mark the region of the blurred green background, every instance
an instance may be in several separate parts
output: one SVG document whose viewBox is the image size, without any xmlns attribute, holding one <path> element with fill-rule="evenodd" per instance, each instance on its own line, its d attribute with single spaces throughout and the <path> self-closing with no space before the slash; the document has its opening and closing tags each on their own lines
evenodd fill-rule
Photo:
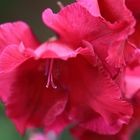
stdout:
<svg viewBox="0 0 140 140">
<path fill-rule="evenodd" d="M 47 8 L 49 8 L 54 9 L 52 10 L 56 12 L 60 9 L 59 8 L 56 3 L 58 1 L 56 0 L 0 0 L 0 24 L 7 22 L 11 22 L 19 20 L 22 20 L 28 23 L 33 30 L 36 35 L 39 39 L 40 41 L 44 41 L 48 39 L 48 37 L 50 37 L 55 34 L 47 28 L 46 27 L 43 23 L 41 17 L 42 12 Z M 0 105 L 0 140 L 27 140 L 28 134 L 27 134 L 24 136 L 20 136 L 17 132 L 14 126 L 10 120 L 6 117 L 2 105 Z M 73 139 L 69 136 L 68 131 L 65 131 L 62 135 L 61 140 L 70 140 Z M 133 139 L 134 140 L 140 140 L 140 130 L 139 130 L 134 134 Z M 61 2 L 65 5 L 69 3 L 75 1 L 73 0 L 61 0 Z"/>
</svg>

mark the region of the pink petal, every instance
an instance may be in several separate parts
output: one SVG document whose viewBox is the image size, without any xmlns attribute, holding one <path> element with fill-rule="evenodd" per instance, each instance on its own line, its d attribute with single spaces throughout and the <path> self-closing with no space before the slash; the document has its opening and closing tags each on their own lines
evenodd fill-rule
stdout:
<svg viewBox="0 0 140 140">
<path fill-rule="evenodd" d="M 124 53 L 125 43 L 123 41 L 119 42 L 121 41 L 117 42 L 116 42 L 113 44 L 112 45 L 109 49 L 108 52 L 108 57 L 106 59 L 107 63 L 109 63 L 111 65 L 115 65 L 115 67 L 121 67 L 126 65 L 125 62 Z"/>
<path fill-rule="evenodd" d="M 59 35 L 60 35 L 61 39 L 67 42 L 75 43 L 75 48 L 77 44 L 78 46 L 79 41 L 83 40 L 87 40 L 88 41 L 98 36 L 102 36 L 107 29 L 107 26 L 101 18 L 95 17 L 90 14 L 89 11 L 84 8 L 84 7 L 77 3 L 74 3 L 62 9 L 59 13 L 55 14 L 49 9 L 45 10 L 43 13 L 43 20 L 46 25 L 51 28 Z"/>
<path fill-rule="evenodd" d="M 47 42 L 43 44 L 34 51 L 35 58 L 60 58 L 64 60 L 68 60 L 67 59 L 72 57 L 76 57 L 78 52 L 71 49 L 72 47 L 70 45 L 62 43 L 58 41 L 53 41 L 55 42 Z"/>
<path fill-rule="evenodd" d="M 113 0 L 100 0 L 98 1 L 100 9 L 100 10 L 102 17 L 103 17 L 107 20 L 111 22 L 115 22 L 121 20 L 125 20 L 126 22 L 130 22 L 134 20 L 131 13 L 127 8 L 125 4 L 125 1 L 123 0 L 117 0 L 119 1 Z"/>
<path fill-rule="evenodd" d="M 139 49 L 140 47 L 140 18 L 139 20 L 140 16 L 139 17 L 140 13 L 140 9 L 139 0 L 126 0 L 126 4 L 129 9 L 130 9 L 133 14 L 135 18 L 137 23 L 136 22 L 135 30 L 134 34 L 129 38 L 131 42 L 135 44 Z"/>
<path fill-rule="evenodd" d="M 41 58 L 56 58 L 64 60 L 66 60 L 70 58 L 76 57 L 78 54 L 89 55 L 94 55 L 93 49 L 91 45 L 90 47 L 91 44 L 89 44 L 85 41 L 83 41 L 83 43 L 78 48 L 74 50 L 72 45 L 68 44 L 58 41 L 53 41 L 51 42 L 46 42 L 39 47 L 33 52 L 36 59 Z"/>
<path fill-rule="evenodd" d="M 130 45 L 126 39 L 127 39 L 129 34 L 132 33 L 133 29 L 134 28 L 128 28 L 131 26 L 126 26 L 125 23 L 120 23 L 122 24 L 114 24 L 113 26 L 111 25 L 113 27 L 112 30 L 100 38 L 96 38 L 98 39 L 92 41 L 92 45 L 94 46 L 94 49 L 97 54 L 102 61 L 107 70 L 111 73 L 112 77 L 116 77 L 114 76 L 117 75 L 118 71 L 118 67 L 119 68 L 125 65 L 126 61 L 127 63 L 130 61 L 129 57 L 134 55 L 135 48 L 134 50 L 133 45 Z"/>
<path fill-rule="evenodd" d="M 135 17 L 139 17 L 140 11 L 140 9 L 139 0 L 126 0 L 126 4 L 128 8 L 132 11 Z"/>
<path fill-rule="evenodd" d="M 117 84 L 113 81 L 112 80 L 108 74 L 103 68 L 102 66 L 96 67 L 95 67 L 82 57 L 83 56 L 79 57 L 71 59 L 69 59 L 66 64 L 66 62 L 62 63 L 59 64 L 61 69 L 60 70 L 60 74 L 61 72 L 63 77 L 62 77 L 61 81 L 63 81 L 63 83 L 68 89 L 70 93 L 70 100 L 69 105 L 71 109 L 71 113 L 70 117 L 73 121 L 74 120 L 78 117 L 78 121 L 83 121 L 83 117 L 79 118 L 81 116 L 83 116 L 89 112 L 93 112 L 97 112 L 105 121 L 108 125 L 112 124 L 116 124 L 121 126 L 128 123 L 131 117 L 133 111 L 132 110 L 132 106 L 127 102 L 121 99 L 121 92 Z M 98 134 L 100 128 L 98 129 L 91 128 L 94 132 L 98 130 Z M 116 127 L 116 132 L 120 130 L 120 127 Z M 66 74 L 69 72 L 70 76 Z M 110 131 L 109 133 L 114 133 Z M 84 118 L 85 121 L 87 119 L 85 118 Z M 91 107 L 90 111 L 89 110 Z"/>
<path fill-rule="evenodd" d="M 25 56 L 21 51 L 20 53 L 20 48 L 24 47 L 22 43 L 19 45 L 10 45 L 6 47 L 3 51 L 0 56 L 0 73 L 4 72 L 5 73 L 13 70 L 21 64 L 28 59 L 29 59 L 30 56 Z"/>
<path fill-rule="evenodd" d="M 137 23 L 135 27 L 135 31 L 129 38 L 129 39 L 132 43 L 136 45 L 137 48 L 140 48 L 140 21 L 138 18 Z"/>
<path fill-rule="evenodd" d="M 96 133 L 94 133 L 90 131 L 87 131 L 83 132 L 83 133 L 80 137 L 80 139 L 78 136 L 79 140 L 125 140 L 127 139 L 123 139 L 118 135 L 100 135 Z"/>
<path fill-rule="evenodd" d="M 117 68 L 117 67 L 120 68 L 127 65 L 128 64 L 134 63 L 134 61 L 137 61 L 136 56 L 136 49 L 135 45 L 127 41 L 125 41 L 121 40 L 123 41 L 118 41 L 117 43 L 117 41 L 113 44 L 112 44 L 108 50 L 108 58 L 107 56 L 106 60 L 108 64 L 113 65 Z"/>
<path fill-rule="evenodd" d="M 125 51 L 127 47 L 127 43 L 126 39 L 128 39 L 128 36 L 132 34 L 134 31 L 135 20 L 131 12 L 131 11 L 128 10 L 125 4 L 124 0 L 114 1 L 116 0 L 101 0 L 103 1 L 99 1 L 99 5 L 101 14 L 105 19 L 111 22 L 110 26 L 114 31 L 107 35 L 106 34 L 106 38 L 105 38 L 100 41 L 99 39 L 101 45 L 97 48 L 97 51 L 100 47 L 102 48 L 101 50 L 105 47 L 108 53 L 106 57 L 107 63 L 115 67 L 120 67 L 123 65 L 125 65 L 125 58 L 124 54 L 128 56 L 127 51 Z M 94 44 L 96 43 L 94 42 L 93 42 Z M 103 52 L 101 51 L 100 51 L 101 53 Z M 103 54 L 102 56 L 100 57 L 103 57 Z M 115 8 L 114 6 L 115 3 Z M 102 44 L 103 46 L 101 46 Z M 105 56 L 105 53 L 104 55 Z"/>
<path fill-rule="evenodd" d="M 140 67 L 136 67 L 136 68 L 132 70 L 128 69 L 126 71 L 125 81 L 126 83 L 126 97 L 128 98 L 132 98 L 135 93 L 140 89 L 140 84 L 139 86 L 140 80 Z"/>
<path fill-rule="evenodd" d="M 121 132 L 115 135 L 102 135 L 95 133 L 91 131 L 83 130 L 85 129 L 79 129 L 79 127 L 76 131 L 76 129 L 73 131 L 72 132 L 73 136 L 76 136 L 74 137 L 80 140 L 128 140 L 128 134 L 124 133 L 126 132 L 122 130 Z"/>
<path fill-rule="evenodd" d="M 97 0 L 87 0 L 89 1 L 85 0 L 77 0 L 78 4 L 79 4 L 87 9 L 92 15 L 96 17 L 97 15 L 97 17 L 100 16 L 100 12 L 98 2 Z"/>
<path fill-rule="evenodd" d="M 46 125 L 45 132 L 49 133 L 47 132 L 52 131 L 56 132 L 55 133 L 55 134 L 60 135 L 66 127 L 70 125 L 71 123 L 72 122 L 68 119 L 68 115 L 67 112 L 64 111 L 61 115 L 57 116 L 55 121 L 50 125 Z"/>
<path fill-rule="evenodd" d="M 27 47 L 32 48 L 36 48 L 39 44 L 39 43 L 36 39 L 31 30 L 26 23 L 25 23 L 21 21 L 17 21 L 19 22 L 7 23 L 0 25 L 0 51 L 2 51 L 6 46 L 11 45 L 19 45 L 22 41 L 26 48 Z"/>
<path fill-rule="evenodd" d="M 101 117 L 96 117 L 98 118 L 94 118 L 91 120 L 86 120 L 88 121 L 84 123 L 80 126 L 84 128 L 82 129 L 87 129 L 91 131 L 97 132 L 98 134 L 102 134 L 106 135 L 108 134 L 112 135 L 116 134 L 121 130 L 122 126 L 122 124 L 116 123 L 112 124 L 108 124 L 108 122 L 107 122 Z"/>
<path fill-rule="evenodd" d="M 11 87 L 10 86 L 13 81 L 14 83 L 14 73 L 9 72 L 9 73 L 0 74 L 0 80 L 1 78 L 0 85 L 0 100 L 4 102 L 6 102 L 8 98 L 11 91 Z M 6 85 L 6 89 L 5 86 L 4 85 Z"/>
</svg>

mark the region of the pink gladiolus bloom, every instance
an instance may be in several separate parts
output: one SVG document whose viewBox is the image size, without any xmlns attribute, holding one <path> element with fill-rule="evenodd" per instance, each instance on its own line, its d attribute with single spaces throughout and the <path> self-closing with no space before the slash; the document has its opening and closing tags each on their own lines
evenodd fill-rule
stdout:
<svg viewBox="0 0 140 140">
<path fill-rule="evenodd" d="M 48 9 L 43 12 L 43 20 L 46 25 L 52 29 L 59 35 L 58 39 L 52 41 L 48 41 L 42 44 L 38 43 L 27 25 L 23 22 L 7 23 L 0 26 L 0 46 L 1 50 L 0 59 L 0 96 L 6 107 L 6 113 L 13 121 L 20 132 L 23 133 L 26 128 L 35 127 L 45 127 L 47 131 L 54 128 L 58 133 L 66 126 L 71 123 L 76 123 L 75 127 L 98 133 L 99 134 L 116 134 L 122 128 L 123 124 L 127 124 L 132 116 L 133 110 L 132 105 L 124 99 L 124 76 L 125 66 L 131 57 L 127 54 L 134 52 L 130 51 L 132 46 L 127 40 L 129 35 L 133 34 L 135 21 L 131 13 L 127 8 L 123 0 L 104 0 L 100 1 L 92 0 L 76 0 L 78 1 L 61 9 L 60 13 L 54 14 L 51 9 Z"/>
</svg>

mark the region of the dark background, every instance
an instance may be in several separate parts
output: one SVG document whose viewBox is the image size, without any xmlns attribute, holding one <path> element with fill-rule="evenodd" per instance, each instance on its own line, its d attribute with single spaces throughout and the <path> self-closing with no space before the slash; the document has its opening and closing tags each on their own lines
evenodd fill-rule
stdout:
<svg viewBox="0 0 140 140">
<path fill-rule="evenodd" d="M 22 20 L 26 22 L 31 26 L 33 30 L 41 41 L 45 40 L 53 34 L 48 28 L 46 28 L 42 21 L 42 20 L 41 16 L 43 11 L 47 8 L 49 8 L 53 9 L 53 11 L 57 12 L 59 9 L 58 5 L 56 4 L 57 2 L 57 0 L 0 0 L 0 23 L 11 22 L 19 20 Z M 61 2 L 65 5 L 69 3 L 75 1 L 73 0 L 61 0 Z"/>
<path fill-rule="evenodd" d="M 21 20 L 27 22 L 30 26 L 36 35 L 39 39 L 42 42 L 48 39 L 48 37 L 50 37 L 55 34 L 47 28 L 43 23 L 41 17 L 42 12 L 47 8 L 49 8 L 54 9 L 52 10 L 56 12 L 60 9 L 59 8 L 56 3 L 58 1 L 54 0 L 0 0 L 0 24 L 7 22 L 11 22 Z M 27 133 L 26 135 L 21 137 L 17 132 L 14 126 L 10 120 L 5 116 L 4 110 L 2 105 L 0 105 L 0 140 L 27 140 Z M 69 3 L 75 1 L 73 0 L 61 0 L 61 2 L 65 5 Z M 134 135 L 134 139 L 132 140 L 140 140 L 139 131 Z M 65 140 L 70 140 L 69 136 L 68 135 L 66 131 L 62 139 Z"/>
</svg>

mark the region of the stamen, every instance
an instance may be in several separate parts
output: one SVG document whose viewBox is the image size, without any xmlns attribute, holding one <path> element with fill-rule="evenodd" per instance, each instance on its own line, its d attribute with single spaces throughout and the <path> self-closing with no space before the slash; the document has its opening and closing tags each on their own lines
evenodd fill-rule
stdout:
<svg viewBox="0 0 140 140">
<path fill-rule="evenodd" d="M 49 88 L 50 85 L 55 89 L 58 87 L 54 84 L 52 72 L 54 60 L 52 59 L 50 60 L 49 61 L 50 62 L 46 64 L 46 70 L 45 74 L 47 77 L 47 81 L 46 88 Z M 47 61 L 47 62 L 48 62 L 48 61 Z"/>
<path fill-rule="evenodd" d="M 63 6 L 62 2 L 58 1 L 57 4 L 61 10 L 62 9 L 64 8 L 64 4 Z"/>
</svg>

